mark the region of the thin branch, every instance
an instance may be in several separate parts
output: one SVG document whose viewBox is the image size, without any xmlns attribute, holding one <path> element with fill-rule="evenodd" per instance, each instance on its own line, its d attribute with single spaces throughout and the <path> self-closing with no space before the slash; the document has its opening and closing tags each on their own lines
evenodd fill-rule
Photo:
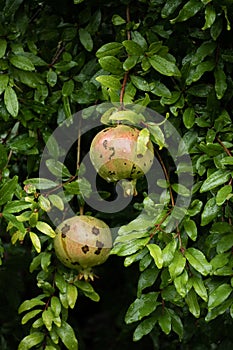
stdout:
<svg viewBox="0 0 233 350">
<path fill-rule="evenodd" d="M 219 137 L 216 138 L 218 142 L 222 147 L 227 154 L 228 156 L 232 157 L 232 155 L 229 149 L 227 148 L 226 147 L 223 143 Z"/>
</svg>

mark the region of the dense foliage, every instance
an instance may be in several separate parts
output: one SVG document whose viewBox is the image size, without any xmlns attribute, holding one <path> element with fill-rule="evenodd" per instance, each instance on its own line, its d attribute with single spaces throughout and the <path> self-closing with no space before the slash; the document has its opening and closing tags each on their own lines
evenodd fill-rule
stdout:
<svg viewBox="0 0 233 350">
<path fill-rule="evenodd" d="M 233 211 L 232 207 L 233 139 L 232 113 L 233 103 L 233 57 L 232 36 L 233 0 L 122 0 L 118 1 L 66 0 L 0 0 L 0 185 L 0 346 L 2 350 L 17 349 L 112 349 L 231 349 L 233 345 L 232 327 L 233 309 Z M 142 153 L 149 138 L 153 141 L 157 163 L 148 173 L 147 182 L 144 177 L 137 182 L 137 194 L 124 210 L 112 213 L 91 208 L 92 199 L 98 202 L 97 194 L 88 178 L 88 172 L 80 165 L 100 124 L 111 124 L 115 122 L 112 112 L 119 104 L 122 109 L 117 119 L 127 124 L 139 125 L 142 131 L 139 146 Z M 68 203 L 76 214 L 90 214 L 103 220 L 112 228 L 118 228 L 110 258 L 94 272 L 100 277 L 92 282 L 76 279 L 77 273 L 61 264 L 54 253 L 53 240 L 58 221 L 51 219 L 51 212 L 65 219 Z M 63 141 L 50 137 L 57 127 L 65 124 L 68 129 L 75 112 L 80 124 L 88 122 L 92 127 L 69 151 L 64 163 Z M 97 177 L 99 195 L 110 204 L 116 197 L 114 186 Z M 45 165 L 48 176 L 40 179 L 40 165 L 46 145 Z M 130 110 L 125 114 L 124 106 Z"/>
</svg>

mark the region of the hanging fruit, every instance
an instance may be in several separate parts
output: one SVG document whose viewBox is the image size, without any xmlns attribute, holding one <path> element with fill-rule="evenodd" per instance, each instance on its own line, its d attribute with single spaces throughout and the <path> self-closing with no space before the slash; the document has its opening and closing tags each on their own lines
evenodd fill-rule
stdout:
<svg viewBox="0 0 233 350">
<path fill-rule="evenodd" d="M 80 216 L 75 216 L 65 220 L 57 227 L 56 231 L 57 235 L 54 239 L 54 246 L 55 252 L 59 260 L 66 266 L 79 271 L 79 276 L 80 280 L 83 276 L 86 280 L 93 279 L 93 273 L 91 267 L 102 264 L 106 261 L 109 256 L 112 245 L 112 237 L 110 229 L 106 223 L 99 219 L 91 216 L 82 215 Z"/>
<path fill-rule="evenodd" d="M 122 184 L 124 191 L 124 195 L 127 196 L 136 195 L 136 183 L 137 179 L 145 175 L 150 169 L 153 163 L 154 155 L 153 145 L 149 138 L 149 133 L 147 129 L 140 130 L 133 126 L 119 124 L 119 125 L 108 127 L 99 132 L 92 141 L 90 149 L 90 158 L 93 165 L 100 176 L 109 182 L 116 182 L 123 179 Z"/>
</svg>

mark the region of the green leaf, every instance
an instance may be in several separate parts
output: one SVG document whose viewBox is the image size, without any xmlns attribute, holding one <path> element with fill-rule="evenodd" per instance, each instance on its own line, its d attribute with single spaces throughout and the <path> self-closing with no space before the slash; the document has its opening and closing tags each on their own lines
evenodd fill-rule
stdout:
<svg viewBox="0 0 233 350">
<path fill-rule="evenodd" d="M 208 301 L 208 297 L 207 290 L 201 277 L 198 277 L 194 275 L 191 278 L 192 284 L 195 291 L 206 303 Z"/>
<path fill-rule="evenodd" d="M 227 309 L 231 306 L 232 302 L 232 300 L 233 299 L 229 298 L 223 302 L 218 306 L 214 308 L 209 310 L 208 313 L 205 318 L 205 321 L 208 322 L 212 320 L 218 316 L 225 313 Z"/>
<path fill-rule="evenodd" d="M 147 148 L 148 143 L 150 140 L 150 134 L 147 128 L 145 128 L 140 130 L 137 140 L 137 155 L 145 155 L 145 154 L 148 150 L 148 146 Z"/>
<path fill-rule="evenodd" d="M 19 221 L 15 216 L 15 215 L 4 212 L 3 211 L 3 216 L 9 223 L 11 225 L 14 227 L 18 228 L 18 230 L 24 235 L 21 235 L 21 237 L 23 236 L 24 237 L 25 232 L 26 234 L 26 230 L 22 222 Z"/>
<path fill-rule="evenodd" d="M 195 122 L 195 111 L 193 107 L 190 107 L 186 108 L 183 114 L 183 122 L 186 128 L 188 129 L 192 128 Z"/>
<path fill-rule="evenodd" d="M 214 308 L 218 306 L 224 302 L 229 296 L 233 290 L 233 289 L 229 284 L 223 283 L 215 289 L 210 292 L 209 297 L 208 304 L 208 308 L 209 310 Z"/>
<path fill-rule="evenodd" d="M 7 87 L 9 80 L 9 76 L 6 74 L 0 74 L 0 95 L 4 92 Z"/>
<path fill-rule="evenodd" d="M 169 268 L 169 272 L 172 279 L 176 278 L 179 275 L 183 272 L 186 262 L 186 260 L 182 253 L 180 251 L 176 251 L 174 255 L 174 257 L 168 268 Z"/>
<path fill-rule="evenodd" d="M 112 18 L 112 22 L 115 26 L 122 25 L 126 23 L 125 18 L 124 20 L 121 16 L 114 14 Z"/>
<path fill-rule="evenodd" d="M 78 350 L 78 342 L 75 335 L 73 328 L 66 322 L 63 320 L 62 319 L 61 326 L 62 327 L 56 327 L 56 331 L 59 336 L 61 340 L 68 350 Z"/>
<path fill-rule="evenodd" d="M 188 289 L 188 275 L 187 270 L 184 270 L 182 274 L 178 276 L 174 279 L 174 284 L 177 291 L 182 298 L 183 298 L 187 295 Z"/>
<path fill-rule="evenodd" d="M 193 314 L 194 317 L 199 318 L 200 316 L 200 307 L 198 303 L 197 296 L 194 290 L 192 288 L 188 293 L 186 298 L 185 299 L 186 302 L 189 308 L 190 313 Z"/>
<path fill-rule="evenodd" d="M 17 186 L 18 182 L 18 176 L 14 176 L 13 178 L 4 183 L 4 184 L 0 189 L 0 205 L 2 205 L 6 203 L 11 200 L 13 196 Z"/>
<path fill-rule="evenodd" d="M 47 83 L 52 87 L 54 87 L 56 85 L 57 81 L 57 73 L 51 69 L 47 72 Z"/>
<path fill-rule="evenodd" d="M 186 80 L 186 84 L 189 85 L 193 82 L 195 82 L 199 80 L 203 75 L 205 73 L 213 70 L 215 66 L 215 62 L 211 59 L 200 63 L 201 64 L 197 65 L 195 69 L 191 70 L 190 69 L 190 74 Z"/>
<path fill-rule="evenodd" d="M 92 52 L 93 46 L 93 42 L 92 38 L 90 34 L 86 29 L 82 28 L 80 28 L 79 31 L 79 37 L 80 41 L 86 50 L 90 52 L 91 50 Z"/>
<path fill-rule="evenodd" d="M 27 323 L 30 320 L 43 311 L 40 309 L 41 310 L 36 309 L 37 310 L 33 310 L 25 314 L 22 319 L 21 322 L 23 325 Z"/>
<path fill-rule="evenodd" d="M 32 178 L 24 181 L 24 184 L 27 185 L 32 185 L 36 187 L 36 188 L 41 190 L 50 189 L 56 187 L 58 184 L 51 180 L 43 178 Z"/>
<path fill-rule="evenodd" d="M 41 343 L 42 343 L 43 340 L 45 335 L 44 334 L 44 333 L 39 332 L 35 332 L 23 338 L 18 347 L 18 350 L 28 350 L 37 345 Z"/>
<path fill-rule="evenodd" d="M 7 86 L 4 93 L 4 102 L 7 110 L 13 117 L 17 117 L 19 109 L 19 105 L 17 96 L 14 90 L 11 86 Z"/>
<path fill-rule="evenodd" d="M 123 71 L 123 69 L 121 61 L 117 58 L 113 56 L 104 56 L 106 57 L 102 57 L 98 60 L 99 62 L 99 63 L 104 70 L 113 74 L 121 74 Z"/>
<path fill-rule="evenodd" d="M 67 299 L 69 307 L 73 309 L 76 303 L 78 295 L 78 291 L 76 286 L 72 284 L 69 283 L 67 286 Z"/>
<path fill-rule="evenodd" d="M 164 136 L 163 132 L 159 126 L 152 122 L 149 122 L 147 123 L 153 142 L 158 145 L 160 150 L 164 147 L 166 146 L 165 140 L 165 136 Z"/>
<path fill-rule="evenodd" d="M 65 97 L 70 96 L 73 92 L 75 87 L 74 82 L 73 80 L 67 80 L 69 81 L 65 81 L 62 87 L 62 95 Z"/>
<path fill-rule="evenodd" d="M 47 198 L 42 195 L 40 195 L 38 199 L 38 203 L 40 208 L 46 212 L 50 211 L 51 210 L 51 206 L 50 202 Z"/>
<path fill-rule="evenodd" d="M 132 56 L 128 56 L 124 62 L 123 64 L 123 68 L 125 71 L 129 71 L 130 70 L 138 63 L 139 57 L 139 56 L 134 55 Z M 135 86 L 137 85 L 135 84 L 134 84 Z"/>
<path fill-rule="evenodd" d="M 156 317 L 152 316 L 142 321 L 136 328 L 133 334 L 133 339 L 134 341 L 138 341 L 144 336 L 150 333 L 153 329 L 157 321 Z"/>
<path fill-rule="evenodd" d="M 202 29 L 203 30 L 205 30 L 209 28 L 214 24 L 216 17 L 216 13 L 214 5 L 210 4 L 207 4 L 209 5 L 205 7 L 205 23 Z"/>
<path fill-rule="evenodd" d="M 197 228 L 196 224 L 193 220 L 189 219 L 190 220 L 185 220 L 184 223 L 184 227 L 185 231 L 190 238 L 194 241 L 196 240 L 197 236 Z"/>
<path fill-rule="evenodd" d="M 11 202 L 10 202 L 5 205 L 4 208 L 4 213 L 18 213 L 24 210 L 28 209 L 32 207 L 32 204 L 30 203 L 28 203 L 23 200 L 16 200 Z"/>
<path fill-rule="evenodd" d="M 157 245 L 152 243 L 153 244 L 147 244 L 147 247 L 150 253 L 150 254 L 154 260 L 155 263 L 159 270 L 160 269 L 161 269 L 163 265 L 163 257 L 161 248 Z"/>
<path fill-rule="evenodd" d="M 51 301 L 51 309 L 53 312 L 56 318 L 57 317 L 60 315 L 61 311 L 61 303 L 58 297 L 56 296 L 52 296 Z"/>
<path fill-rule="evenodd" d="M 168 309 L 169 312 L 171 316 L 172 328 L 173 331 L 177 334 L 178 334 L 180 342 L 182 340 L 184 331 L 182 322 L 180 318 L 174 310 L 170 309 Z"/>
<path fill-rule="evenodd" d="M 33 298 L 30 300 L 25 300 L 20 306 L 18 310 L 18 312 L 19 314 L 26 311 L 30 310 L 36 306 L 44 306 L 45 304 L 45 302 L 44 302 L 38 298 Z"/>
<path fill-rule="evenodd" d="M 212 267 L 208 261 L 206 259 L 205 255 L 199 250 L 195 248 L 188 248 L 185 252 L 185 256 L 192 267 L 202 274 L 202 275 L 206 276 L 211 272 L 212 268 Z"/>
<path fill-rule="evenodd" d="M 116 90 L 120 90 L 121 88 L 121 84 L 119 80 L 119 79 L 112 76 L 107 75 L 104 75 L 96 77 L 96 80 L 102 85 L 108 88 Z"/>
<path fill-rule="evenodd" d="M 59 195 L 53 194 L 52 194 L 48 196 L 49 201 L 51 202 L 53 206 L 54 206 L 60 210 L 63 211 L 64 209 L 64 203 L 62 199 Z"/>
<path fill-rule="evenodd" d="M 213 197 L 206 202 L 205 206 L 201 215 L 201 226 L 204 226 L 208 224 L 213 220 L 215 219 L 220 209 L 219 207 L 216 203 L 216 199 L 217 198 Z"/>
<path fill-rule="evenodd" d="M 42 314 L 42 319 L 45 326 L 48 330 L 49 331 L 53 330 L 52 329 L 52 324 L 54 319 L 54 315 L 51 309 L 51 307 L 49 307 L 43 311 Z"/>
<path fill-rule="evenodd" d="M 161 16 L 162 18 L 166 18 L 170 16 L 177 8 L 182 2 L 182 0 L 167 0 L 164 5 L 164 6 L 161 11 Z"/>
<path fill-rule="evenodd" d="M 219 207 L 220 206 L 227 200 L 233 196 L 232 191 L 232 186 L 230 185 L 226 185 L 224 186 L 219 190 L 218 191 L 216 197 L 216 203 Z"/>
<path fill-rule="evenodd" d="M 126 49 L 126 50 L 129 55 L 138 56 L 143 55 L 144 51 L 142 47 L 137 43 L 134 41 L 130 40 L 126 40 L 122 42 L 122 43 Z"/>
<path fill-rule="evenodd" d="M 125 318 L 125 322 L 128 324 L 138 321 L 139 321 L 144 317 L 150 315 L 156 308 L 158 304 L 156 303 L 159 293 L 157 292 L 151 292 L 146 294 L 142 294 L 140 298 L 138 298 L 131 304 L 126 313 Z"/>
<path fill-rule="evenodd" d="M 10 57 L 10 63 L 17 68 L 26 71 L 34 71 L 35 69 L 34 65 L 33 64 L 29 58 L 24 56 L 19 55 L 15 55 Z"/>
<path fill-rule="evenodd" d="M 31 232 L 29 233 L 30 237 L 30 238 L 34 247 L 38 254 L 39 253 L 41 252 L 41 243 L 39 238 L 35 233 Z"/>
<path fill-rule="evenodd" d="M 6 40 L 1 38 L 0 41 L 0 58 L 4 57 L 6 52 L 7 45 L 7 41 Z"/>
<path fill-rule="evenodd" d="M 218 66 L 217 66 L 214 71 L 215 83 L 215 87 L 216 95 L 218 99 L 222 99 L 227 89 L 227 86 L 226 75 L 223 69 Z"/>
<path fill-rule="evenodd" d="M 151 93 L 153 93 L 155 95 L 168 98 L 171 98 L 171 93 L 169 89 L 163 83 L 159 81 L 156 81 L 151 84 L 150 85 L 151 89 Z"/>
<path fill-rule="evenodd" d="M 39 231 L 52 238 L 55 238 L 56 234 L 54 230 L 52 229 L 50 225 L 42 221 L 38 221 L 36 225 L 36 227 Z"/>
<path fill-rule="evenodd" d="M 171 184 L 173 185 L 171 186 L 174 191 L 180 195 L 186 197 L 190 197 L 191 195 L 190 190 L 186 187 L 184 185 L 177 183 L 173 183 L 175 184 Z"/>
<path fill-rule="evenodd" d="M 173 24 L 177 22 L 180 22 L 188 20 L 189 18 L 194 16 L 194 15 L 200 11 L 203 6 L 202 2 L 199 0 L 189 0 L 183 7 L 179 12 L 178 16 L 170 21 Z"/>
<path fill-rule="evenodd" d="M 70 179 L 72 175 L 70 173 L 66 166 L 61 162 L 54 159 L 47 159 L 46 161 L 46 165 L 51 173 L 57 177 L 58 179 L 62 179 L 66 180 Z"/>
<path fill-rule="evenodd" d="M 166 245 L 167 246 L 163 249 L 162 253 L 163 257 L 163 266 L 165 267 L 169 266 L 172 261 L 174 257 L 175 252 L 177 248 L 177 240 L 173 239 Z"/>
<path fill-rule="evenodd" d="M 147 268 L 149 269 L 145 269 L 140 275 L 138 282 L 137 296 L 139 299 L 141 295 L 143 290 L 148 287 L 152 286 L 156 280 L 158 276 L 159 272 L 157 269 L 153 268 Z"/>
<path fill-rule="evenodd" d="M 194 66 L 199 64 L 203 61 L 205 57 L 209 56 L 213 53 L 216 48 L 217 45 L 216 44 L 214 41 L 205 41 L 199 46 L 195 54 L 193 55 L 190 63 Z"/>
<path fill-rule="evenodd" d="M 150 62 L 153 68 L 161 74 L 165 75 L 166 76 L 178 76 L 178 78 L 181 74 L 175 63 L 172 62 L 158 55 L 155 55 L 150 58 L 149 59 Z"/>
<path fill-rule="evenodd" d="M 145 119 L 143 115 L 139 113 L 137 113 L 131 110 L 121 110 L 123 111 L 118 111 L 113 113 L 109 118 L 112 121 L 125 121 L 129 122 L 134 125 L 137 125 L 142 122 L 146 120 Z"/>
<path fill-rule="evenodd" d="M 117 42 L 110 42 L 106 44 L 105 44 L 98 49 L 96 53 L 97 58 L 99 58 L 107 56 L 114 56 L 116 55 L 122 50 L 123 46 L 121 43 Z"/>
<path fill-rule="evenodd" d="M 145 247 L 148 242 L 150 241 L 150 237 L 146 237 L 146 238 L 137 239 L 130 242 L 123 243 L 117 244 L 112 248 L 111 253 L 111 254 L 115 254 L 119 256 L 125 256 L 133 254 L 138 251 Z"/>
<path fill-rule="evenodd" d="M 55 276 L 55 283 L 57 287 L 62 294 L 65 294 L 67 289 L 67 283 L 62 275 L 58 273 L 56 273 Z"/>
<path fill-rule="evenodd" d="M 151 89 L 151 88 L 148 82 L 143 78 L 139 76 L 136 76 L 132 75 L 131 74 L 130 79 L 136 88 L 143 91 L 150 91 Z"/>
<path fill-rule="evenodd" d="M 171 316 L 166 307 L 165 308 L 161 308 L 161 311 L 158 316 L 158 322 L 163 332 L 167 335 L 170 333 L 171 329 Z"/>
</svg>

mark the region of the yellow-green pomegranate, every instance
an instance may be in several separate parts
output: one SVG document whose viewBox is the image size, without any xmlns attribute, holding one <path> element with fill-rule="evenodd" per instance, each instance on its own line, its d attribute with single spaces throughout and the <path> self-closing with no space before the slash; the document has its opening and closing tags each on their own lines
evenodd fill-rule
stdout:
<svg viewBox="0 0 233 350">
<path fill-rule="evenodd" d="M 92 278 L 92 273 L 91 268 L 94 266 L 99 265 L 105 262 L 109 256 L 112 245 L 112 237 L 110 229 L 106 223 L 99 219 L 91 216 L 82 215 L 72 217 L 64 221 L 57 227 L 56 231 L 57 235 L 54 239 L 54 246 L 55 252 L 59 260 L 67 267 L 78 270 L 80 278 L 84 277 L 85 279 Z"/>
<path fill-rule="evenodd" d="M 131 195 L 136 195 L 136 181 L 150 170 L 153 162 L 154 154 L 153 145 L 150 139 L 146 145 L 147 149 L 143 154 L 138 153 L 137 145 L 140 130 L 135 127 L 121 124 L 110 127 L 104 129 L 97 134 L 92 141 L 90 149 L 90 158 L 93 165 L 100 176 L 109 182 L 116 182 L 120 180 L 128 180 L 125 184 L 126 188 L 125 193 L 126 196 Z M 131 183 L 131 187 L 129 186 L 129 182 Z"/>
</svg>

